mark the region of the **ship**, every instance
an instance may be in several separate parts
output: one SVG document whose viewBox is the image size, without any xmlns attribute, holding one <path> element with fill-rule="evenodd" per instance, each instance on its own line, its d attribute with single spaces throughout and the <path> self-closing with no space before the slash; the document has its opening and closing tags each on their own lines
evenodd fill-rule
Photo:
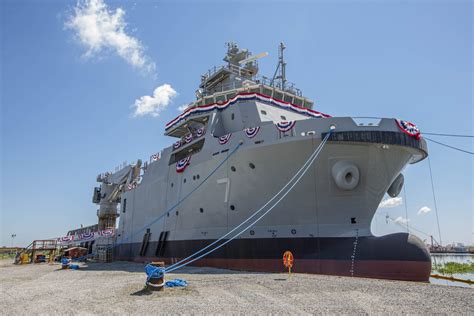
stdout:
<svg viewBox="0 0 474 316">
<path fill-rule="evenodd" d="M 149 160 L 124 165 L 114 171 L 97 175 L 99 186 L 94 189 L 93 202 L 98 204 L 99 230 L 116 227 L 113 259 L 142 262 L 163 261 L 170 265 L 204 248 L 238 226 L 277 194 L 298 171 L 325 138 L 326 142 L 315 161 L 287 195 L 269 213 L 224 246 L 196 261 L 192 265 L 238 270 L 265 272 L 281 272 L 286 270 L 282 263 L 282 255 L 289 250 L 294 258 L 292 272 L 416 281 L 427 282 L 431 271 L 431 257 L 425 244 L 415 235 L 403 232 L 374 237 L 370 224 L 385 193 L 394 198 L 400 194 L 404 183 L 403 172 L 407 165 L 419 162 L 428 156 L 427 146 L 417 126 L 407 121 L 391 118 L 334 117 L 315 110 L 314 102 L 286 78 L 285 44 L 280 43 L 276 70 L 272 78 L 258 75 L 259 63 L 268 53 L 255 55 L 233 43 L 228 43 L 223 66 L 213 68 L 202 75 L 196 97 L 179 116 L 166 124 L 164 135 L 173 139 L 170 146 L 151 156 Z"/>
</svg>

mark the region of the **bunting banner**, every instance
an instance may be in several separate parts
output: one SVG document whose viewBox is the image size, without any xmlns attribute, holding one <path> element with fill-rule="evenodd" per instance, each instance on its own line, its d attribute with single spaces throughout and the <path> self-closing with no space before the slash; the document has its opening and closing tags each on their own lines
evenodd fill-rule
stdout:
<svg viewBox="0 0 474 316">
<path fill-rule="evenodd" d="M 70 235 L 62 237 L 57 238 L 58 243 L 63 244 L 68 244 L 78 242 L 82 242 L 94 240 L 98 238 L 105 238 L 114 236 L 115 230 L 116 229 L 106 229 L 106 230 L 84 233 L 76 235 Z"/>
<path fill-rule="evenodd" d="M 129 183 L 127 186 L 127 190 L 131 190 L 136 188 L 137 187 L 137 183 L 133 182 L 134 183 Z"/>
<path fill-rule="evenodd" d="M 76 236 L 73 235 L 68 235 L 70 236 L 66 236 L 58 238 L 58 242 L 61 243 L 66 243 L 74 241 L 74 237 Z"/>
<path fill-rule="evenodd" d="M 252 138 L 256 136 L 258 133 L 260 129 L 260 127 L 256 127 L 252 128 L 247 128 L 245 129 L 245 133 L 248 138 Z"/>
<path fill-rule="evenodd" d="M 161 153 L 162 152 L 151 155 L 150 160 L 151 162 L 158 161 L 161 157 Z"/>
<path fill-rule="evenodd" d="M 185 172 L 184 171 L 189 164 L 190 162 L 191 156 L 189 156 L 181 160 L 176 163 L 176 171 L 179 173 Z"/>
<path fill-rule="evenodd" d="M 110 237 L 114 235 L 114 229 L 105 229 L 107 230 L 99 231 L 98 233 L 100 236 L 105 237 Z"/>
<path fill-rule="evenodd" d="M 405 133 L 412 137 L 413 137 L 418 140 L 421 138 L 421 134 L 419 128 L 414 124 L 410 122 L 396 119 L 397 124 L 400 129 Z"/>
<path fill-rule="evenodd" d="M 230 139 L 232 135 L 232 133 L 230 133 L 225 135 L 224 135 L 218 138 L 219 144 L 223 145 L 227 143 Z"/>
<path fill-rule="evenodd" d="M 184 140 L 186 144 L 191 142 L 193 139 L 193 135 L 190 133 L 186 135 L 184 139 Z"/>
<path fill-rule="evenodd" d="M 240 101 L 257 101 L 272 105 L 287 110 L 315 118 L 327 118 L 332 116 L 317 111 L 280 100 L 271 97 L 260 93 L 241 93 L 221 104 L 214 103 L 192 107 L 190 107 L 177 117 L 166 124 L 165 129 L 166 131 L 176 125 L 187 117 L 192 114 L 207 112 L 215 110 L 223 110 L 232 105 Z"/>
<path fill-rule="evenodd" d="M 204 128 L 200 128 L 196 130 L 196 137 L 200 137 L 204 135 L 205 134 L 205 130 Z"/>
<path fill-rule="evenodd" d="M 291 130 L 295 126 L 296 122 L 297 121 L 284 121 L 275 124 L 276 128 L 281 132 L 286 132 Z"/>
<path fill-rule="evenodd" d="M 182 143 L 181 145 L 181 140 L 178 141 L 173 144 L 173 149 L 175 149 L 175 150 L 181 147 Z"/>
<path fill-rule="evenodd" d="M 79 240 L 89 240 L 94 239 L 94 232 L 90 232 L 88 233 L 84 233 L 79 235 Z"/>
</svg>

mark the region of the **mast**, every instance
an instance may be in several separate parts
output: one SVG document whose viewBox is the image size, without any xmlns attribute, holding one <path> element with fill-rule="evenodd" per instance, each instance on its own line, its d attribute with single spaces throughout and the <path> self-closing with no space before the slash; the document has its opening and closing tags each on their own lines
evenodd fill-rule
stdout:
<svg viewBox="0 0 474 316">
<path fill-rule="evenodd" d="M 280 86 L 281 90 L 285 91 L 286 81 L 286 63 L 284 60 L 284 50 L 286 47 L 284 43 L 280 41 L 279 50 L 279 59 L 277 67 L 274 75 L 270 84 L 272 87 L 275 80 L 279 80 L 280 82 Z M 278 77 L 277 75 L 278 72 Z"/>
</svg>

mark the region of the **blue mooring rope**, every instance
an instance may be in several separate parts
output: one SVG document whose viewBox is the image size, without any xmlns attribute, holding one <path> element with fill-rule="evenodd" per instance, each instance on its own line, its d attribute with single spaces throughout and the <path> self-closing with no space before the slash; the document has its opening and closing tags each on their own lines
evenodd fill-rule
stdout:
<svg viewBox="0 0 474 316">
<path fill-rule="evenodd" d="M 122 239 L 121 243 L 116 243 L 108 247 L 106 251 L 110 250 L 122 244 L 133 237 L 144 231 L 152 225 L 162 219 L 166 215 L 178 206 L 205 183 L 209 179 L 239 148 L 242 144 L 240 141 L 235 148 L 227 155 L 223 161 L 219 163 L 216 167 L 209 175 L 204 178 L 202 182 L 198 184 L 198 186 L 192 190 L 161 215 L 154 220 L 143 227 L 134 233 Z M 80 257 L 74 260 L 80 261 L 97 254 L 97 252 Z"/>
<path fill-rule="evenodd" d="M 249 228 L 254 225 L 274 208 L 279 202 L 285 198 L 288 193 L 289 193 L 305 174 L 314 161 L 318 156 L 334 129 L 330 129 L 330 130 L 320 144 L 310 156 L 308 159 L 287 184 L 266 203 L 258 210 L 256 211 L 244 221 L 232 230 L 209 245 L 196 252 L 189 256 L 166 268 L 164 272 L 172 272 L 200 259 L 222 247 L 240 235 Z M 221 241 L 247 222 L 249 221 L 273 201 L 279 194 L 285 190 L 289 185 L 290 187 L 270 208 L 254 221 L 238 232 L 232 237 L 228 239 L 223 243 L 191 260 L 187 262 L 184 262 Z M 295 182 L 292 185 L 291 182 L 296 178 Z"/>
</svg>

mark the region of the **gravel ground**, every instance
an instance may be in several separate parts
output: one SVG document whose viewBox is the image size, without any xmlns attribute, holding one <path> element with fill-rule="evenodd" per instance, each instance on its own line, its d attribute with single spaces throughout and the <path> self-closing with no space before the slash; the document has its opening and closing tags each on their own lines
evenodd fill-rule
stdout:
<svg viewBox="0 0 474 316">
<path fill-rule="evenodd" d="M 12 265 L 10 260 L 2 260 L 0 264 L 0 281 L 1 287 L 0 308 L 2 315 L 45 314 L 176 314 L 234 314 L 238 313 L 265 314 L 387 314 L 474 314 L 474 294 L 473 289 L 407 282 L 301 274 L 293 274 L 289 279 L 287 274 L 267 273 L 246 273 L 209 268 L 186 268 L 177 273 L 168 274 L 166 279 L 182 278 L 188 281 L 189 286 L 185 288 L 168 288 L 161 292 L 148 292 L 144 290 L 145 273 L 143 264 L 120 262 L 106 264 L 92 263 L 82 266 L 80 270 L 60 270 L 59 264 Z"/>
</svg>

